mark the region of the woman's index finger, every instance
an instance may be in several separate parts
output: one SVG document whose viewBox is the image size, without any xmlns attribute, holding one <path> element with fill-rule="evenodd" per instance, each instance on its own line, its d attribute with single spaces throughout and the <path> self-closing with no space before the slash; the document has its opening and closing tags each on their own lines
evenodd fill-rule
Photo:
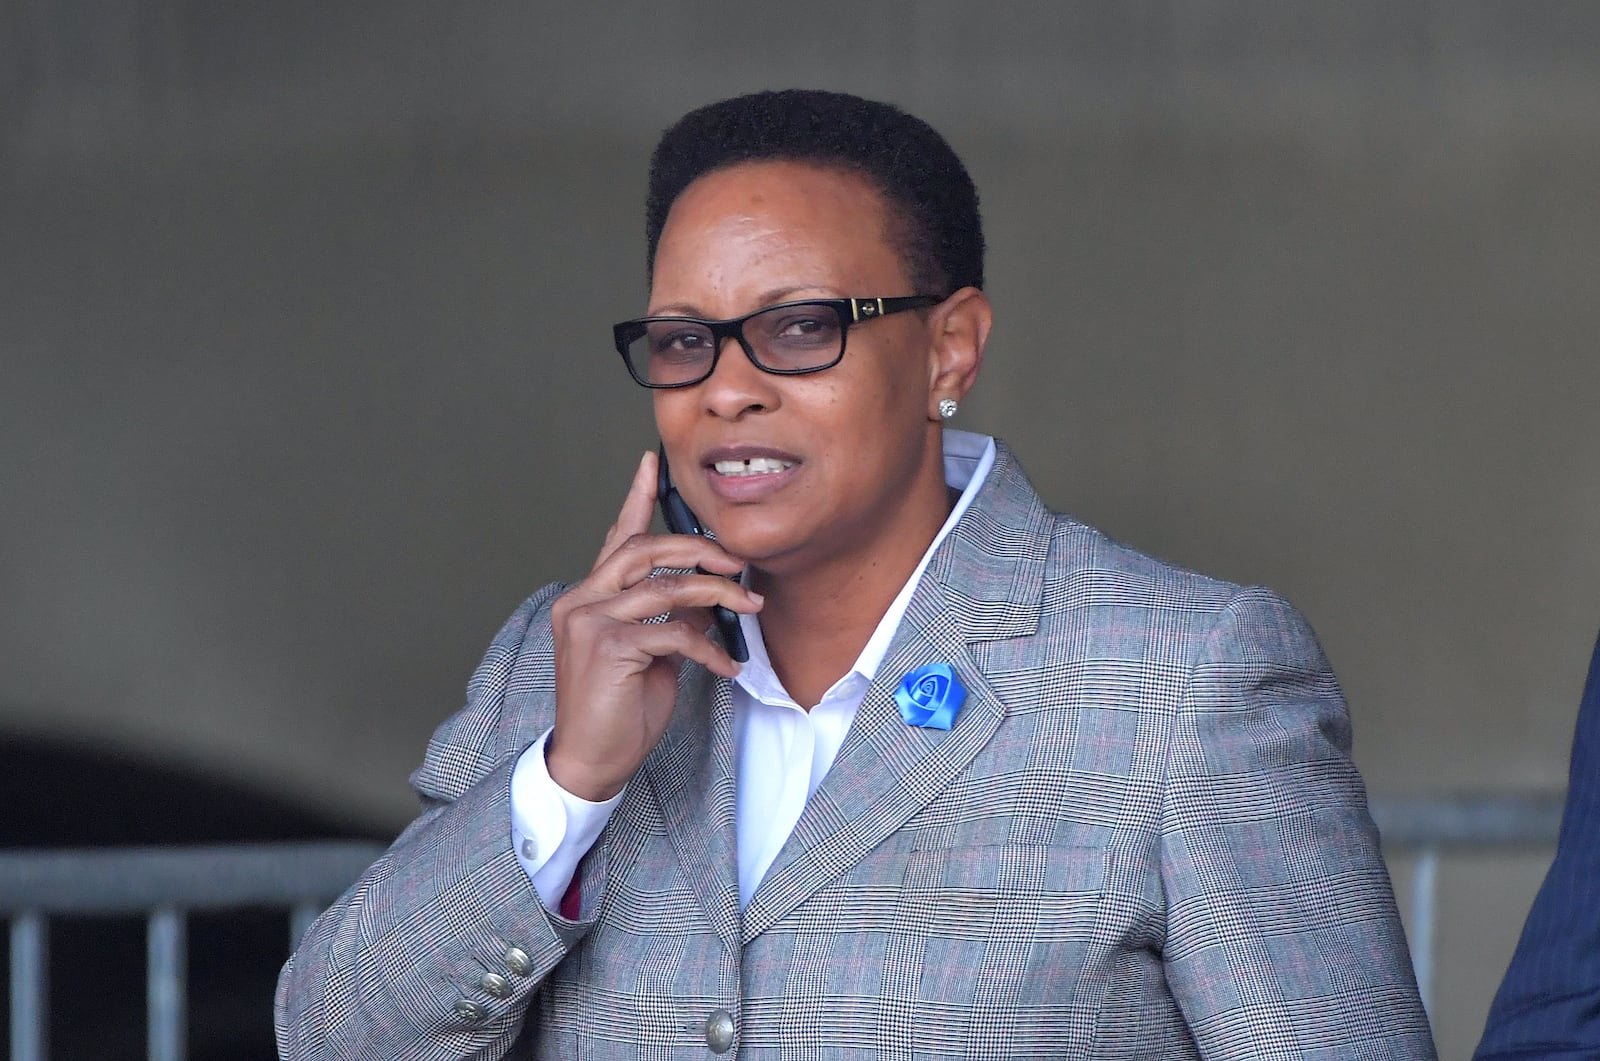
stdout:
<svg viewBox="0 0 1600 1061">
<path fill-rule="evenodd" d="M 594 565 L 596 569 L 624 542 L 635 535 L 649 532 L 656 499 L 657 455 L 648 450 L 643 453 L 617 518 L 608 533 Z"/>
</svg>

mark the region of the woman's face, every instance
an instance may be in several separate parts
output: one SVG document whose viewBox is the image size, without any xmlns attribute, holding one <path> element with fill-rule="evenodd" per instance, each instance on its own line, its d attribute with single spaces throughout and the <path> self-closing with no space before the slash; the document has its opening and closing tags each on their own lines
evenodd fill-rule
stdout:
<svg viewBox="0 0 1600 1061">
<path fill-rule="evenodd" d="M 868 565 L 909 550 L 919 557 L 947 512 L 935 407 L 942 394 L 931 393 L 939 370 L 930 334 L 938 314 L 905 312 L 849 327 L 843 361 L 829 369 L 809 375 L 778 376 L 757 369 L 736 343 L 726 343 L 713 375 L 694 387 L 654 392 L 656 420 L 678 488 L 691 508 L 729 550 L 762 571 L 780 575 L 850 558 Z M 649 313 L 718 319 L 739 316 L 775 303 L 807 298 L 884 297 L 916 294 L 900 256 L 887 240 L 885 201 L 870 183 L 854 173 L 793 162 L 744 163 L 708 174 L 687 187 L 671 208 L 655 257 Z"/>
</svg>

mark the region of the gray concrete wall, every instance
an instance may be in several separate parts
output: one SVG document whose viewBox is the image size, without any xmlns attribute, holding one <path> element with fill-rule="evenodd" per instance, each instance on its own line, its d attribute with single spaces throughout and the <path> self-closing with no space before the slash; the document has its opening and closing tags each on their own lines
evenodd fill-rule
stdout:
<svg viewBox="0 0 1600 1061">
<path fill-rule="evenodd" d="M 1348 687 L 1368 785 L 1382 794 L 1561 786 L 1583 665 L 1600 619 L 1600 370 L 1595 269 L 1600 228 L 1600 10 L 1584 4 L 1279 3 L 911 4 L 592 5 L 358 3 L 232 5 L 31 0 L 0 12 L 0 733 L 83 741 L 199 767 L 358 821 L 396 826 L 411 809 L 403 781 L 500 619 L 541 581 L 584 571 L 650 432 L 648 405 L 609 352 L 607 326 L 643 304 L 639 203 L 652 136 L 688 106 L 751 88 L 811 83 L 892 98 L 935 123 L 968 159 L 984 198 L 998 326 L 984 378 L 959 422 L 1009 438 L 1050 501 L 1149 551 L 1232 578 L 1274 584 L 1307 611 Z M 1466 1057 L 1549 852 L 1457 859 L 1446 864 L 1438 1030 L 1444 1057 Z"/>
</svg>

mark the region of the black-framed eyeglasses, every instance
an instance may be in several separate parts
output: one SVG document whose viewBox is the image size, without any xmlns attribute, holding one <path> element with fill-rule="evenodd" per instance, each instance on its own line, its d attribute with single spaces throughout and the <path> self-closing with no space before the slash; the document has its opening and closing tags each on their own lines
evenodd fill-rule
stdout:
<svg viewBox="0 0 1600 1061">
<path fill-rule="evenodd" d="M 733 337 L 756 367 L 771 374 L 796 375 L 817 372 L 833 367 L 843 358 L 849 326 L 899 312 L 938 304 L 942 299 L 924 294 L 902 297 L 817 299 L 779 303 L 733 319 L 711 320 L 682 316 L 657 316 L 625 321 L 613 326 L 615 344 L 635 382 L 652 389 L 688 388 L 705 380 L 714 372 L 724 342 Z"/>
</svg>

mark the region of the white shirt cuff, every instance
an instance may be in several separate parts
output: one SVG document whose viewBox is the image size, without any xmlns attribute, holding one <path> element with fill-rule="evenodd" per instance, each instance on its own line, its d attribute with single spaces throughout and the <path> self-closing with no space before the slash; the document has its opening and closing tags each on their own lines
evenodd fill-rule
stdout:
<svg viewBox="0 0 1600 1061">
<path fill-rule="evenodd" d="M 590 802 L 566 791 L 550 777 L 544 755 L 549 730 L 519 756 L 511 778 L 512 847 L 546 909 L 556 911 L 582 858 L 594 843 L 622 798 L 623 792 L 603 802 Z"/>
</svg>

